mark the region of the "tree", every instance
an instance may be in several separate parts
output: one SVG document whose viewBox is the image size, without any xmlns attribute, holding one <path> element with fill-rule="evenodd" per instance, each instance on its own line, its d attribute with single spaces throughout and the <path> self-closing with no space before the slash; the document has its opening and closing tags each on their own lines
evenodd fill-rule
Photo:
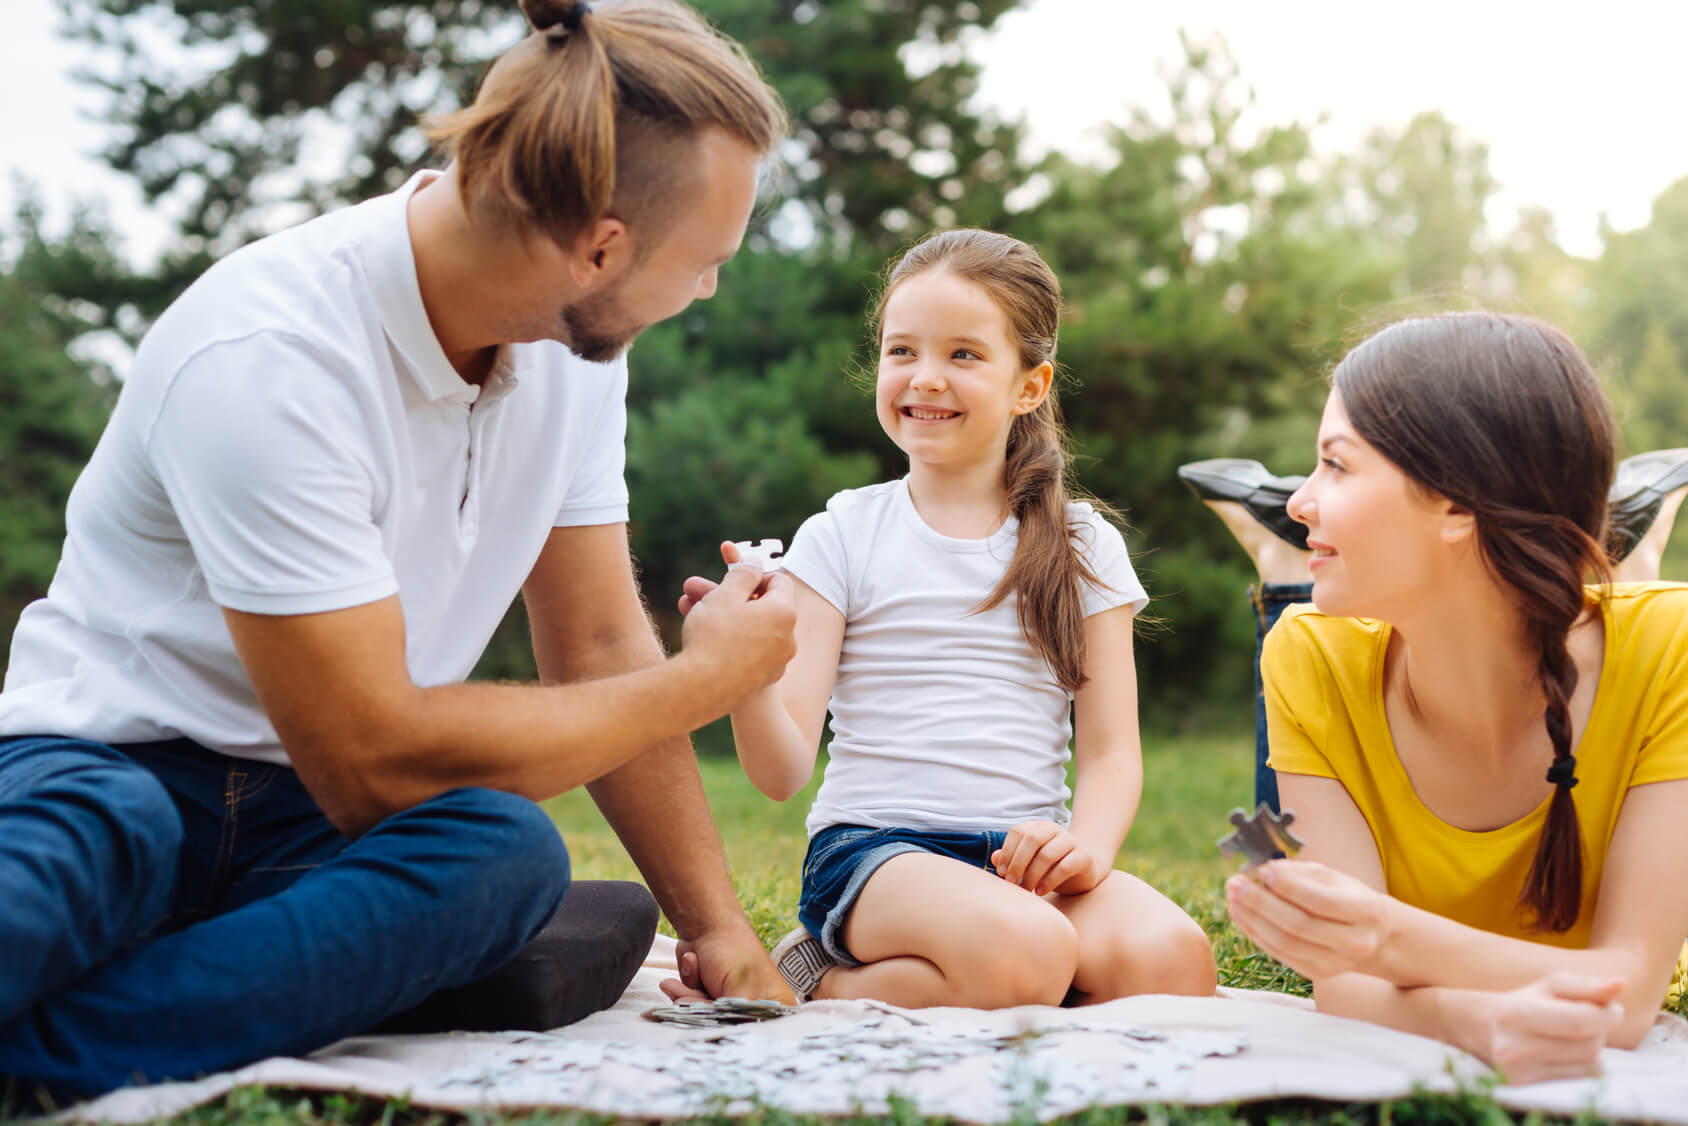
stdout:
<svg viewBox="0 0 1688 1126">
<path fill-rule="evenodd" d="M 1664 334 L 1679 355 L 1688 354 L 1688 177 L 1669 186 L 1655 199 L 1648 225 L 1631 232 L 1603 229 L 1604 249 L 1589 275 L 1592 298 L 1589 318 L 1591 346 L 1602 360 L 1615 365 L 1619 372 L 1633 372 L 1640 363 L 1655 331 Z"/>
<path fill-rule="evenodd" d="M 1649 327 L 1641 355 L 1633 367 L 1617 377 L 1613 395 L 1626 451 L 1633 452 L 1673 448 L 1688 442 L 1688 392 L 1682 355 L 1663 325 L 1654 324 Z"/>
<path fill-rule="evenodd" d="M 91 454 L 108 415 L 113 391 L 108 371 L 72 358 L 67 348 L 75 334 L 75 318 L 51 290 L 42 286 L 38 269 L 57 258 L 100 257 L 109 249 L 91 216 L 80 216 L 66 241 L 55 243 L 41 235 L 37 205 L 27 195 L 14 220 L 24 253 L 0 274 L 0 637 L 9 638 L 24 606 L 44 594 L 55 570 L 64 536 L 65 505 L 72 485 Z M 0 652 L 0 672 L 5 668 L 9 646 Z"/>
<path fill-rule="evenodd" d="M 1049 194 L 1015 226 L 1039 246 L 1059 274 L 1069 305 L 1059 356 L 1075 384 L 1066 405 L 1083 484 L 1129 515 L 1132 547 L 1165 628 L 1144 647 L 1138 662 L 1146 706 L 1164 716 L 1198 716 L 1211 701 L 1247 705 L 1252 626 L 1241 606 L 1247 563 L 1216 520 L 1175 479 L 1181 462 L 1216 456 L 1257 456 L 1282 473 L 1306 467 L 1324 391 L 1322 374 L 1363 312 L 1391 294 L 1400 261 L 1341 209 L 1303 124 L 1263 127 L 1225 44 L 1186 42 L 1186 59 L 1168 78 L 1169 113 L 1161 118 L 1140 109 L 1112 131 L 1112 161 L 1098 168 L 1054 158 L 1046 167 Z"/>
<path fill-rule="evenodd" d="M 135 177 L 149 203 L 167 202 L 181 211 L 181 242 L 168 271 L 179 283 L 191 279 L 207 259 L 302 217 L 394 188 L 428 156 L 418 121 L 468 99 L 486 64 L 524 32 L 513 4 L 476 0 L 65 0 L 67 32 L 96 48 L 82 76 L 108 93 L 106 115 L 118 134 L 102 154 L 112 167 Z M 959 50 L 965 36 L 994 22 L 1016 0 L 969 0 L 945 5 L 909 0 L 703 0 L 696 6 L 747 47 L 788 102 L 795 124 L 785 191 L 802 203 L 815 230 L 844 244 L 860 237 L 883 246 L 930 222 L 988 222 L 1001 214 L 1001 199 L 1013 186 L 1017 130 L 970 110 L 977 69 Z M 923 61 L 917 71 L 904 58 L 912 46 Z"/>
<path fill-rule="evenodd" d="M 1491 243 L 1484 210 L 1498 187 L 1488 167 L 1488 146 L 1473 139 L 1437 110 L 1418 114 L 1403 128 L 1380 127 L 1369 133 L 1356 155 L 1338 161 L 1334 176 L 1355 223 L 1399 250 L 1401 257 L 1398 297 L 1431 294 L 1450 289 L 1484 290 Z"/>
<path fill-rule="evenodd" d="M 1606 377 L 1628 453 L 1688 445 L 1688 388 L 1682 359 L 1688 355 L 1688 177 L 1667 186 L 1654 201 L 1646 226 L 1622 233 L 1603 224 L 1604 250 L 1589 270 L 1587 349 Z M 1668 578 L 1688 577 L 1688 536 L 1678 530 L 1665 554 L 1661 573 Z"/>
</svg>

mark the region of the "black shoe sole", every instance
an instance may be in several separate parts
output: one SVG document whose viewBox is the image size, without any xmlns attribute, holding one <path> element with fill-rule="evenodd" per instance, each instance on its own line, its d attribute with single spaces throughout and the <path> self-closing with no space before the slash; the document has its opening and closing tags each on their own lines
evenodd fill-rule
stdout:
<svg viewBox="0 0 1688 1126">
<path fill-rule="evenodd" d="M 1307 528 L 1289 516 L 1286 507 L 1289 497 L 1306 479 L 1300 476 L 1273 476 L 1260 462 L 1248 459 L 1220 458 L 1188 463 L 1179 467 L 1176 474 L 1202 499 L 1238 502 L 1256 520 L 1286 542 L 1300 550 L 1307 550 Z"/>
<path fill-rule="evenodd" d="M 1619 462 L 1612 487 L 1608 494 L 1609 514 L 1608 555 L 1612 562 L 1620 562 L 1636 548 L 1655 522 L 1668 495 L 1688 485 L 1688 450 L 1662 450 L 1639 454 Z"/>
</svg>

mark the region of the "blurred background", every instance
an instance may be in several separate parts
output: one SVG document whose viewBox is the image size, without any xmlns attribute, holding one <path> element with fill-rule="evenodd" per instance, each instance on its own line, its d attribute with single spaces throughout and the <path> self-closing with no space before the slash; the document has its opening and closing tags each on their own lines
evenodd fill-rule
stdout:
<svg viewBox="0 0 1688 1126">
<path fill-rule="evenodd" d="M 1061 276 L 1069 306 L 1059 349 L 1081 484 L 1120 509 L 1162 627 L 1139 652 L 1145 723 L 1166 732 L 1237 730 L 1249 723 L 1252 623 L 1243 594 L 1252 570 L 1221 526 L 1173 476 L 1180 462 L 1219 456 L 1257 457 L 1279 474 L 1307 471 L 1328 367 L 1369 328 L 1412 311 L 1482 306 L 1534 313 L 1567 327 L 1604 372 L 1629 452 L 1688 444 L 1688 156 L 1680 116 L 1688 100 L 1688 9 L 1609 3 L 1562 18 L 1514 4 L 1138 3 L 1133 0 L 693 0 L 752 53 L 788 102 L 796 127 L 744 250 L 723 272 L 719 296 L 648 332 L 631 352 L 629 460 L 633 542 L 649 604 L 671 638 L 680 580 L 719 569 L 714 547 L 722 538 L 786 537 L 833 492 L 902 473 L 863 387 L 863 316 L 877 274 L 901 247 L 937 225 L 997 227 L 1035 243 Z M 129 355 L 152 318 L 212 260 L 253 238 L 396 185 L 430 158 L 415 121 L 468 99 L 486 62 L 523 33 L 514 3 L 479 0 L 6 0 L 0 41 L 0 207 L 0 639 L 49 581 L 60 550 L 64 502 L 120 387 Z M 533 671 L 519 605 L 494 640 L 478 675 L 521 679 Z M 1665 578 L 1688 577 L 1688 550 L 1667 553 Z"/>
</svg>

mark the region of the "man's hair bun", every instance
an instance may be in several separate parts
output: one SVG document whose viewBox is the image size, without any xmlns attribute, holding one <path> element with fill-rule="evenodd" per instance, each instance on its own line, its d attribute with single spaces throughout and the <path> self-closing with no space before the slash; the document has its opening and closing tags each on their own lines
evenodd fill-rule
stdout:
<svg viewBox="0 0 1688 1126">
<path fill-rule="evenodd" d="M 535 31 L 546 32 L 554 28 L 569 30 L 577 28 L 589 9 L 586 0 L 520 0 L 520 5 L 526 18 Z"/>
</svg>

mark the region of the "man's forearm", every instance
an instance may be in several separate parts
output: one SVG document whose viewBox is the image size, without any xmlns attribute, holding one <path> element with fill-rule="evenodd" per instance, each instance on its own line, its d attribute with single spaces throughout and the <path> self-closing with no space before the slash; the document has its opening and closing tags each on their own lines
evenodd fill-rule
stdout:
<svg viewBox="0 0 1688 1126">
<path fill-rule="evenodd" d="M 693 937 L 705 931 L 745 922 L 731 879 L 723 847 L 704 794 L 690 740 L 684 737 L 661 741 L 624 766 L 588 784 L 588 790 L 639 869 L 664 912 L 681 937 Z"/>
<path fill-rule="evenodd" d="M 689 736 L 681 735 L 657 740 L 626 763 L 588 783 L 589 792 L 644 877 L 669 920 L 683 938 L 724 925 L 745 924 L 742 909 L 734 891 L 719 835 L 707 803 Z M 572 648 L 567 657 L 551 646 L 545 676 L 590 679 L 659 666 L 664 660 L 661 646 L 647 622 L 636 628 L 630 625 L 620 638 L 588 649 Z"/>
<path fill-rule="evenodd" d="M 679 738 L 723 713 L 708 671 L 684 656 L 663 660 L 658 652 L 655 660 L 638 669 L 585 682 L 543 685 L 468 683 L 404 689 L 405 698 L 385 701 L 373 716 L 349 717 L 339 737 L 356 742 L 363 753 L 356 757 L 322 754 L 299 757 L 302 778 L 336 826 L 354 836 L 389 815 L 455 787 L 484 786 L 542 800 L 605 775 L 661 741 Z"/>
</svg>

